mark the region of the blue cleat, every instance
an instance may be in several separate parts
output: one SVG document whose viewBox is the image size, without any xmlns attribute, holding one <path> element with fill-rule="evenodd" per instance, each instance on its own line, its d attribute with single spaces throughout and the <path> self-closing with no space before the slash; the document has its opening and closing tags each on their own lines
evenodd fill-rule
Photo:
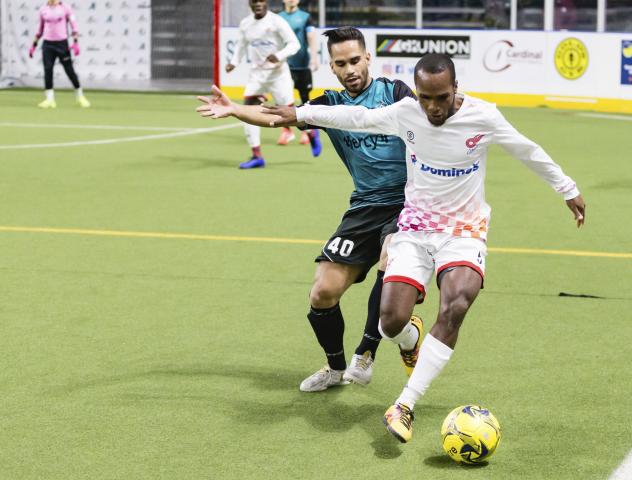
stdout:
<svg viewBox="0 0 632 480">
<path fill-rule="evenodd" d="M 265 161 L 263 157 L 259 157 L 253 156 L 248 161 L 240 163 L 239 168 L 243 169 L 262 168 L 265 167 Z"/>
<path fill-rule="evenodd" d="M 318 129 L 314 129 L 309 132 L 309 138 L 311 146 L 312 154 L 314 157 L 318 157 L 322 151 L 322 144 L 320 140 L 319 133 Z"/>
</svg>

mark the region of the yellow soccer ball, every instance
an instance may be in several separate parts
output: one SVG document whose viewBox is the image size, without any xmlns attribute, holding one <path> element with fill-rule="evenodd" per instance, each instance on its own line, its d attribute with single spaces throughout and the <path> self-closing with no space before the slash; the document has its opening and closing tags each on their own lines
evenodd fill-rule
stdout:
<svg viewBox="0 0 632 480">
<path fill-rule="evenodd" d="M 499 422 L 489 410 L 477 405 L 464 405 L 456 408 L 450 412 L 444 421 L 441 430 L 442 445 L 446 453 L 455 461 L 459 463 L 476 464 L 486 461 L 495 451 L 499 444 L 501 437 L 501 430 Z"/>
</svg>

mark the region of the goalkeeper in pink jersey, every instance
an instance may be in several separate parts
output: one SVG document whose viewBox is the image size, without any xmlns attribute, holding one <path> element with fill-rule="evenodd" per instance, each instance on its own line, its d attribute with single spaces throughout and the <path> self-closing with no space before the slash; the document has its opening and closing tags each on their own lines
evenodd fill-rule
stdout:
<svg viewBox="0 0 632 480">
<path fill-rule="evenodd" d="M 90 103 L 84 95 L 72 63 L 71 52 L 76 56 L 80 53 L 76 20 L 73 12 L 70 6 L 58 0 L 48 0 L 46 4 L 39 9 L 39 25 L 32 45 L 29 50 L 29 56 L 32 58 L 39 41 L 43 36 L 42 54 L 44 69 L 46 99 L 37 105 L 41 108 L 56 108 L 53 86 L 53 70 L 56 59 L 59 58 L 62 65 L 76 92 L 76 99 L 80 106 L 86 108 L 90 107 Z M 73 40 L 73 44 L 69 47 L 68 40 L 68 28 L 70 24 Z"/>
</svg>

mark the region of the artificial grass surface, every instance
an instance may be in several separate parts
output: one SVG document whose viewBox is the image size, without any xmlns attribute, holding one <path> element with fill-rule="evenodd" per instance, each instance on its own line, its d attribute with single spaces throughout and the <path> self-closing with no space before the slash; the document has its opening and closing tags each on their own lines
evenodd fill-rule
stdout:
<svg viewBox="0 0 632 480">
<path fill-rule="evenodd" d="M 413 441 L 402 446 L 386 433 L 380 418 L 406 382 L 394 345 L 384 343 L 378 352 L 373 382 L 367 388 L 349 386 L 317 394 L 300 393 L 297 384 L 325 362 L 305 317 L 318 244 L 234 240 L 112 236 L 107 231 L 168 233 L 316 240 L 328 239 L 346 208 L 352 182 L 327 141 L 322 157 L 313 160 L 306 146 L 274 146 L 278 131 L 265 131 L 263 152 L 269 165 L 261 171 L 239 171 L 236 167 L 249 153 L 240 127 L 188 136 L 103 145 L 0 150 L 0 236 L 3 295 L 0 326 L 2 417 L 0 478 L 14 479 L 186 479 L 261 478 L 604 479 L 631 449 L 629 412 L 630 403 L 632 246 L 629 222 L 631 173 L 627 163 L 632 142 L 627 121 L 597 119 L 551 110 L 504 109 L 507 118 L 528 136 L 541 144 L 579 184 L 588 206 L 586 226 L 578 232 L 562 200 L 534 175 L 499 149 L 489 153 L 487 195 L 493 208 L 485 288 L 467 316 L 454 357 L 418 406 Z M 193 111 L 197 103 L 191 96 L 89 93 L 94 109 L 80 110 L 69 93 L 58 92 L 58 109 L 49 112 L 34 108 L 42 93 L 5 91 L 0 92 L 0 146 L 99 140 L 168 133 L 139 127 L 211 128 L 235 121 L 201 121 Z M 477 402 L 491 409 L 502 424 L 504 439 L 488 466 L 461 468 L 443 455 L 439 439 L 441 421 L 453 407 Z M 360 339 L 373 274 L 364 283 L 354 287 L 343 297 L 348 358 Z M 623 258 L 493 252 L 494 247 L 627 253 Z M 416 309 L 430 327 L 436 314 L 438 292 L 433 287 L 425 304 Z M 134 130 L 47 128 L 45 124 L 131 126 Z M 33 231 L 37 228 L 103 230 L 105 235 Z M 558 297 L 559 292 L 597 295 L 604 299 Z"/>
</svg>

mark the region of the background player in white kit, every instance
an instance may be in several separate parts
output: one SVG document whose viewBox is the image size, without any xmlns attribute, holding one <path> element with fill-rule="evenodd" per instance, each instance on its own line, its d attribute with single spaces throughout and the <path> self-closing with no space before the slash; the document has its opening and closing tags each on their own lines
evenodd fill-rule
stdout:
<svg viewBox="0 0 632 480">
<path fill-rule="evenodd" d="M 288 23 L 276 14 L 268 11 L 267 0 L 250 0 L 249 4 L 253 13 L 239 22 L 240 38 L 233 56 L 225 68 L 229 74 L 241 60 L 247 51 L 251 64 L 248 82 L 244 94 L 244 104 L 255 105 L 265 102 L 265 94 L 270 93 L 277 105 L 294 105 L 294 85 L 286 59 L 300 49 L 300 43 Z M 260 127 L 244 124 L 244 128 L 247 141 L 252 150 L 252 155 L 250 159 L 240 164 L 239 168 L 245 169 L 265 167 L 265 162 L 260 149 Z"/>
<path fill-rule="evenodd" d="M 271 125 L 306 124 L 399 136 L 407 144 L 407 166 L 406 203 L 398 222 L 399 230 L 393 237 L 388 249 L 389 262 L 385 274 L 380 313 L 380 331 L 383 337 L 401 345 L 416 340 L 418 334 L 409 327 L 410 315 L 416 302 L 423 300 L 428 283 L 435 272 L 440 290 L 440 305 L 437 321 L 422 342 L 417 362 L 408 382 L 395 403 L 385 412 L 384 421 L 390 433 L 404 443 L 412 439 L 413 407 L 451 358 L 462 322 L 482 286 L 487 252 L 486 239 L 491 209 L 485 201 L 484 188 L 487 151 L 490 144 L 497 144 L 521 161 L 562 195 L 574 215 L 578 227 L 584 223 L 586 205 L 575 184 L 545 152 L 542 148 L 522 135 L 509 124 L 493 104 L 465 95 L 458 95 L 454 64 L 447 55 L 429 54 L 420 59 L 415 69 L 415 83 L 418 102 L 409 97 L 389 106 L 370 110 L 360 106 L 306 106 L 299 108 L 269 108 L 262 111 L 271 115 Z"/>
</svg>

